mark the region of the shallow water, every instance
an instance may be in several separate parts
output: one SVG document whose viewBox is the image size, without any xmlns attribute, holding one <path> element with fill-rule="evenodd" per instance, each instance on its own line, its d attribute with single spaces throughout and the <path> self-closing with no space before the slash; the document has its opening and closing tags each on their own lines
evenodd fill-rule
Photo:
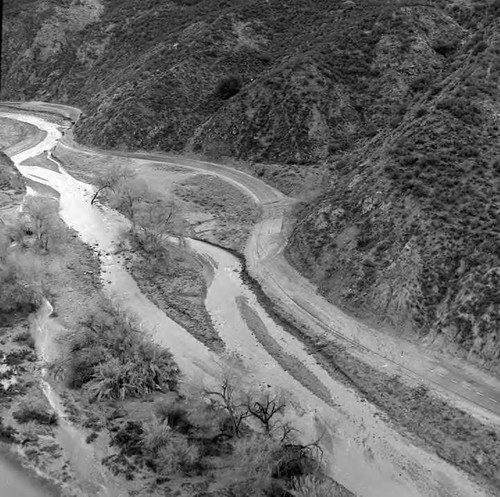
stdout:
<svg viewBox="0 0 500 497">
<path fill-rule="evenodd" d="M 56 430 L 56 438 L 77 479 L 77 484 L 71 489 L 72 495 L 103 497 L 118 497 L 127 493 L 120 489 L 109 473 L 98 460 L 92 446 L 86 443 L 86 435 L 68 420 L 63 404 L 61 399 L 50 383 L 46 369 L 42 367 L 40 380 L 41 387 L 52 409 L 57 413 L 59 421 Z M 43 362 L 49 362 L 57 358 L 57 348 L 54 341 L 54 337 L 58 332 L 59 325 L 49 317 L 53 310 L 51 304 L 45 300 L 42 305 L 34 315 L 32 332 L 35 340 L 37 352 Z M 23 174 L 23 162 L 28 159 L 50 149 L 61 136 L 58 130 L 54 125 L 35 118 L 34 124 L 45 132 L 45 137 L 40 143 L 27 150 L 13 156 L 12 160 Z M 30 482 L 20 469 L 12 474 L 12 495 L 37 495 L 44 495 L 39 492 L 31 494 L 21 484 L 21 478 L 26 478 L 26 483 Z M 50 181 L 42 176 L 32 175 L 34 181 L 49 185 Z M 27 187 L 26 197 L 37 194 L 32 188 Z M 7 466 L 3 469 L 8 472 L 11 466 Z M 0 486 L 0 497 L 4 495 Z M 11 494 L 6 492 L 6 497 Z"/>
<path fill-rule="evenodd" d="M 208 290 L 206 304 L 229 351 L 239 355 L 247 370 L 249 383 L 266 385 L 268 381 L 273 387 L 290 392 L 292 407 L 288 414 L 307 442 L 321 435 L 327 463 L 334 477 L 361 496 L 380 497 L 466 497 L 487 495 L 460 472 L 437 457 L 414 446 L 394 431 L 391 426 L 380 418 L 377 409 L 361 399 L 355 391 L 332 379 L 304 349 L 302 345 L 277 326 L 260 306 L 251 290 L 243 284 L 239 276 L 239 261 L 230 253 L 202 242 L 190 240 L 189 247 L 214 265 L 214 276 Z M 128 223 L 114 211 L 89 205 L 93 188 L 76 180 L 62 169 L 58 172 L 36 167 L 18 166 L 25 176 L 34 177 L 60 192 L 60 213 L 63 220 L 78 232 L 82 240 L 98 249 L 101 257 L 103 279 L 107 286 L 109 295 L 120 298 L 126 308 L 136 313 L 144 326 L 158 343 L 170 348 L 181 368 L 191 381 L 213 377 L 216 373 L 217 357 L 178 325 L 172 321 L 143 295 L 114 252 L 114 244 Z M 237 305 L 237 298 L 244 298 L 259 317 L 269 334 L 285 351 L 303 364 L 314 375 L 331 396 L 331 402 L 320 399 L 284 369 L 259 343 L 242 318 Z M 53 147 L 61 135 L 52 124 L 30 116 L 22 116 L 48 133 L 42 144 L 20 155 L 23 159 Z"/>
<path fill-rule="evenodd" d="M 92 445 L 87 444 L 85 434 L 69 421 L 62 400 L 57 392 L 52 386 L 46 369 L 42 367 L 41 387 L 51 407 L 58 414 L 58 423 L 56 434 L 57 441 L 64 451 L 65 457 L 69 462 L 78 482 L 78 488 L 71 489 L 77 494 L 84 496 L 107 497 L 118 497 L 123 494 L 107 470 L 103 467 L 95 453 Z M 42 361 L 50 362 L 58 357 L 58 349 L 54 342 L 54 336 L 59 334 L 57 321 L 50 320 L 50 316 L 53 311 L 52 305 L 45 299 L 36 314 L 34 320 L 33 332 L 37 351 Z"/>
<path fill-rule="evenodd" d="M 34 477 L 29 475 L 24 469 L 9 456 L 4 454 L 0 453 L 0 497 L 56 497 L 60 495 L 57 491 L 48 489 L 46 485 Z"/>
</svg>

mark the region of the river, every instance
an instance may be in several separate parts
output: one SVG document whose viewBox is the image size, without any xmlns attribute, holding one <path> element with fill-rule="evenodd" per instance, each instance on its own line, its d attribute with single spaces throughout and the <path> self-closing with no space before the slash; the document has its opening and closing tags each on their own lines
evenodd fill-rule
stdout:
<svg viewBox="0 0 500 497">
<path fill-rule="evenodd" d="M 289 399 L 288 417 L 299 430 L 303 441 L 308 442 L 320 438 L 327 468 L 333 477 L 360 496 L 373 497 L 466 497 L 487 495 L 465 475 L 437 457 L 413 445 L 396 433 L 389 423 L 382 420 L 376 408 L 365 402 L 351 389 L 332 379 L 308 353 L 301 344 L 275 323 L 260 305 L 252 291 L 240 278 L 240 263 L 231 253 L 198 240 L 188 240 L 188 248 L 207 260 L 214 268 L 214 277 L 207 291 L 206 306 L 228 351 L 239 357 L 249 384 L 267 386 L 286 392 Z M 89 205 L 94 188 L 75 179 L 61 167 L 57 171 L 22 165 L 23 161 L 53 147 L 62 136 L 56 124 L 31 115 L 1 113 L 0 116 L 29 122 L 45 132 L 46 136 L 39 144 L 12 157 L 23 176 L 48 185 L 60 193 L 60 217 L 76 231 L 84 242 L 94 247 L 101 258 L 103 279 L 107 293 L 139 317 L 143 328 L 158 343 L 170 349 L 188 381 L 198 384 L 217 378 L 219 358 L 167 316 L 143 295 L 115 252 L 115 245 L 128 221 L 111 209 Z M 273 341 L 274 352 L 270 354 L 270 346 L 264 346 L 242 315 L 241 307 L 245 305 L 254 320 Z"/>
<path fill-rule="evenodd" d="M 39 480 L 34 476 L 28 475 L 24 469 L 14 460 L 9 455 L 0 453 L 0 497 L 56 497 L 60 495 L 55 489 L 49 489 L 47 485 Z"/>
</svg>

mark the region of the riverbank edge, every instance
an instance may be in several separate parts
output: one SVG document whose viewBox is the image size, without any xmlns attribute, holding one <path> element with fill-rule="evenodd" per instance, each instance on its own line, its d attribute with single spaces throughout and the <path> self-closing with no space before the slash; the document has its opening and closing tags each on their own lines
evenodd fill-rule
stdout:
<svg viewBox="0 0 500 497">
<path fill-rule="evenodd" d="M 24 477 L 36 484 L 40 486 L 51 495 L 59 496 L 61 492 L 61 487 L 60 482 L 39 470 L 36 466 L 29 462 L 28 458 L 17 444 L 10 444 L 6 442 L 0 441 L 0 457 L 5 463 L 16 471 L 22 472 Z"/>
</svg>

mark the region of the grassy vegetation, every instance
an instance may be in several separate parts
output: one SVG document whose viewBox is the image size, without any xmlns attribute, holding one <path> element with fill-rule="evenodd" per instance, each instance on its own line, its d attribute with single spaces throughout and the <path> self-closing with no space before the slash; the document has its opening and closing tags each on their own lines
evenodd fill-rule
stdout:
<svg viewBox="0 0 500 497">
<path fill-rule="evenodd" d="M 425 41 L 441 52 L 454 50 L 458 42 L 458 31 L 441 15 L 444 3 L 426 6 L 419 2 L 364 2 L 350 6 L 321 0 L 308 5 L 296 0 L 287 5 L 260 0 L 225 3 L 216 1 L 167 4 L 151 0 L 142 3 L 139 12 L 134 2 L 104 2 L 105 9 L 99 21 L 83 28 L 83 49 L 72 60 L 71 38 L 78 36 L 60 15 L 56 21 L 67 30 L 67 51 L 54 48 L 45 62 L 62 67 L 61 86 L 43 79 L 44 69 L 31 60 L 25 64 L 35 69 L 36 81 L 23 89 L 31 98 L 44 88 L 49 88 L 55 99 L 62 90 L 74 102 L 87 107 L 87 112 L 78 128 L 80 138 L 102 145 L 181 150 L 189 139 L 196 136 L 195 147 L 207 152 L 215 147 L 227 149 L 225 155 L 264 160 L 308 164 L 331 153 L 349 148 L 357 141 L 401 119 L 409 95 L 400 95 L 395 82 L 388 80 L 378 62 L 377 45 L 388 36 L 395 37 L 401 45 L 396 55 L 401 58 L 419 34 L 419 16 L 430 22 L 442 22 L 443 34 Z M 40 14 L 50 15 L 50 6 L 41 7 L 36 20 L 23 10 L 9 9 L 8 26 L 24 25 L 21 37 L 30 39 L 40 28 L 43 18 Z M 4 56 L 8 68 L 12 65 L 20 38 L 14 36 Z M 430 65 L 423 64 L 418 76 L 432 75 L 441 63 L 435 58 Z M 12 71 L 23 81 L 28 75 L 16 66 Z M 132 48 L 140 55 L 132 63 L 127 55 Z M 15 93 L 18 89 L 6 85 L 4 94 Z M 95 77 L 88 79 L 83 76 L 89 72 Z M 339 98 L 347 103 L 339 108 Z"/>
<path fill-rule="evenodd" d="M 287 187 L 305 174 L 301 170 L 320 160 L 326 162 L 323 196 L 303 205 L 286 255 L 320 286 L 321 292 L 345 308 L 398 329 L 413 330 L 448 344 L 462 355 L 500 370 L 498 246 L 499 172 L 498 83 L 499 77 L 498 2 L 402 2 L 368 1 L 333 4 L 325 0 L 315 2 L 215 1 L 165 2 L 146 0 L 138 11 L 136 1 L 107 1 L 102 19 L 75 35 L 59 17 L 52 29 L 66 32 L 65 50 L 52 50 L 42 64 L 24 49 L 37 38 L 39 28 L 52 13 L 52 6 L 23 10 L 10 3 L 7 14 L 2 98 L 49 96 L 85 106 L 86 115 L 76 129 L 79 139 L 105 146 L 175 150 L 191 147 L 202 153 L 290 165 L 286 179 L 283 166 L 251 166 L 259 176 Z M 323 348 L 325 365 L 335 368 L 399 422 L 452 462 L 498 486 L 498 434 L 419 389 L 409 390 L 397 379 L 386 379 L 327 344 L 311 344 L 312 349 Z M 199 461 L 188 440 L 179 441 L 183 454 L 175 471 L 195 471 Z M 242 83 L 238 92 L 220 92 L 220 83 L 233 74 Z M 143 426 L 130 428 L 141 440 Z"/>
<path fill-rule="evenodd" d="M 25 225 L 17 226 L 19 216 L 14 208 L 21 200 L 21 196 L 25 190 L 24 184 L 19 174 L 10 160 L 6 155 L 0 152 L 0 206 L 4 207 L 0 221 L 0 325 L 4 324 L 15 315 L 24 315 L 32 311 L 39 304 L 40 269 L 36 259 L 37 254 L 24 249 L 30 244 Z"/>
<path fill-rule="evenodd" d="M 170 317 L 181 325 L 210 348 L 221 351 L 223 344 L 215 329 L 204 304 L 206 292 L 206 283 L 202 263 L 185 250 L 183 238 L 187 229 L 187 224 L 175 202 L 165 195 L 152 191 L 146 184 L 125 168 L 115 168 L 95 175 L 97 187 L 96 198 L 102 199 L 126 216 L 131 222 L 131 226 L 122 245 L 127 262 L 127 266 L 143 292 Z"/>
<path fill-rule="evenodd" d="M 12 213 L 7 223 L 0 224 L 0 322 L 17 314 L 25 315 L 31 312 L 40 304 L 42 296 L 42 257 L 57 247 L 57 241 L 59 237 L 59 228 L 55 206 L 52 201 L 39 198 L 27 198 L 22 213 Z M 27 345 L 31 346 L 28 340 Z"/>
<path fill-rule="evenodd" d="M 494 331 L 499 325 L 498 245 L 499 173 L 499 127 L 495 116 L 498 99 L 499 59 L 500 48 L 494 34 L 499 29 L 494 2 L 477 2 L 472 6 L 452 7 L 447 13 L 472 34 L 467 44 L 433 46 L 444 63 L 439 73 L 421 75 L 409 84 L 406 100 L 407 108 L 399 124 L 389 131 L 378 135 L 370 142 L 348 152 L 330 167 L 337 181 L 314 203 L 304 204 L 298 213 L 299 219 L 286 254 L 305 274 L 315 280 L 326 297 L 353 313 L 398 330 L 418 333 L 437 345 L 499 374 L 500 341 Z"/>
<path fill-rule="evenodd" d="M 110 147 L 182 150 L 186 147 L 214 157 L 228 156 L 281 166 L 249 166 L 254 173 L 288 191 L 319 189 L 325 192 L 320 202 L 308 200 L 300 214 L 299 229 L 291 238 L 290 260 L 318 282 L 325 295 L 348 309 L 377 318 L 385 324 L 434 334 L 466 356 L 494 365 L 500 348 L 490 331 L 498 324 L 496 285 L 498 248 L 498 127 L 495 110 L 498 99 L 499 47 L 494 35 L 498 27 L 496 2 L 483 0 L 472 3 L 365 1 L 333 4 L 325 0 L 307 4 L 298 0 L 284 4 L 262 0 L 231 2 L 165 2 L 147 0 L 138 11 L 134 2 L 105 1 L 102 15 L 85 25 L 69 23 L 71 7 L 66 6 L 55 16 L 52 5 L 39 3 L 38 10 L 8 6 L 6 25 L 7 47 L 2 56 L 9 77 L 1 95 L 13 99 L 22 90 L 24 99 L 41 95 L 66 99 L 85 108 L 85 114 L 77 127 L 78 139 Z M 57 44 L 42 48 L 46 57 L 42 65 L 24 51 L 24 40 L 33 44 L 43 24 L 44 34 L 65 31 L 64 50 Z M 343 231 L 353 229 L 360 233 L 345 247 Z M 376 198 L 388 200 L 370 211 L 367 206 Z M 348 212 L 336 224 L 328 213 Z M 415 267 L 409 282 L 396 277 Z M 361 177 L 354 188 L 349 187 L 356 174 Z M 132 47 L 137 56 L 132 62 L 129 56 Z M 439 303 L 447 309 L 438 314 Z M 320 160 L 326 165 L 312 168 Z M 465 296 L 463 288 L 473 288 Z"/>
<path fill-rule="evenodd" d="M 57 416 L 51 409 L 47 408 L 46 404 L 40 401 L 25 401 L 20 404 L 19 410 L 13 412 L 14 419 L 19 423 L 23 424 L 32 421 L 39 424 L 46 425 L 56 425 L 58 421 Z"/>
<path fill-rule="evenodd" d="M 179 371 L 169 351 L 162 349 L 147 339 L 132 318 L 123 316 L 118 309 L 105 303 L 101 308 L 93 310 L 85 317 L 80 329 L 71 337 L 70 356 L 64 364 L 64 372 L 67 383 L 71 388 L 80 388 L 84 386 L 95 399 L 124 399 L 128 397 L 140 397 L 156 391 L 167 391 L 176 387 Z"/>
<path fill-rule="evenodd" d="M 30 258 L 10 254 L 0 265 L 0 314 L 3 320 L 7 320 L 8 316 L 18 312 L 25 314 L 30 312 L 35 309 L 39 302 L 39 298 L 37 292 L 37 281 L 32 278 L 33 273 L 31 273 L 32 262 Z"/>
<path fill-rule="evenodd" d="M 204 301 L 206 293 L 206 285 L 202 264 L 183 249 L 173 246 L 162 249 L 160 257 L 154 260 L 132 241 L 133 258 L 127 262 L 127 267 L 143 292 L 161 309 L 172 319 L 180 324 L 194 336 L 211 349 L 219 351 L 223 349 L 223 343 L 215 330 L 211 319 L 204 305 Z"/>
</svg>

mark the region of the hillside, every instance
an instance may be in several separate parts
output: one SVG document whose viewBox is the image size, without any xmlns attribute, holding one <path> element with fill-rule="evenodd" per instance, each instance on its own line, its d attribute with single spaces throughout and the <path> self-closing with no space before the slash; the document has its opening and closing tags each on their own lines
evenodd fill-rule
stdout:
<svg viewBox="0 0 500 497">
<path fill-rule="evenodd" d="M 288 257 L 321 286 L 321 290 L 329 299 L 362 316 L 369 316 L 403 331 L 418 331 L 428 343 L 435 343 L 493 368 L 498 372 L 500 308 L 500 135 L 498 126 L 500 59 L 499 18 L 500 2 L 489 16 L 485 15 L 462 24 L 469 36 L 463 38 L 445 71 L 435 75 L 432 85 L 420 78 L 409 83 L 415 95 L 400 124 L 389 133 L 382 134 L 334 164 L 333 171 L 335 182 L 314 204 L 303 207 L 288 249 Z M 422 46 L 423 40 L 416 36 L 412 44 Z"/>
<path fill-rule="evenodd" d="M 500 251 L 500 152 L 499 147 L 500 1 L 483 0 L 473 2 L 288 0 L 187 1 L 133 0 L 7 0 L 4 13 L 1 99 L 50 100 L 82 106 L 85 114 L 75 129 L 78 140 L 103 147 L 153 149 L 196 152 L 212 157 L 228 156 L 265 165 L 258 174 L 290 189 L 291 170 L 299 181 L 311 169 L 323 178 L 323 191 L 312 201 L 303 203 L 296 212 L 297 220 L 286 252 L 290 261 L 317 284 L 326 297 L 351 312 L 436 344 L 448 346 L 475 361 L 493 366 L 500 355 Z"/>
<path fill-rule="evenodd" d="M 23 179 L 8 156 L 4 152 L 0 150 L 0 224 L 5 224 L 5 222 L 8 218 L 12 217 L 13 213 L 18 206 L 26 189 Z"/>
</svg>

